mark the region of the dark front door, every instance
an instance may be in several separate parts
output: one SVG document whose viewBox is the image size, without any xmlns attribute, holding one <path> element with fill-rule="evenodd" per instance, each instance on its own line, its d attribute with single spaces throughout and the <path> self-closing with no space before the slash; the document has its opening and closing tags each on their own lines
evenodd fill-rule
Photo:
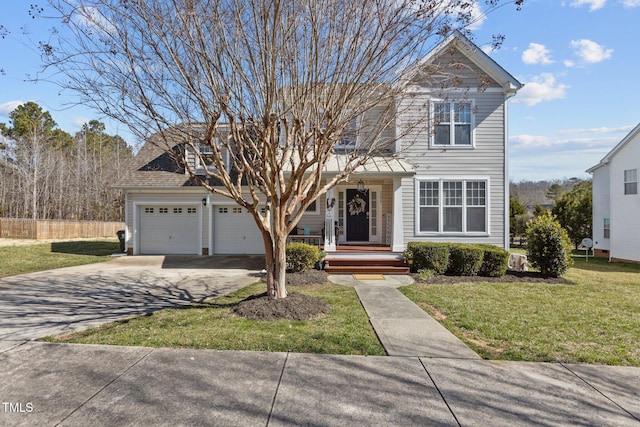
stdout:
<svg viewBox="0 0 640 427">
<path fill-rule="evenodd" d="M 359 241 L 364 242 L 369 241 L 369 195 L 368 191 L 361 192 L 355 189 L 347 189 L 346 193 L 347 199 L 347 203 L 345 215 L 346 217 L 346 237 L 347 241 Z"/>
</svg>

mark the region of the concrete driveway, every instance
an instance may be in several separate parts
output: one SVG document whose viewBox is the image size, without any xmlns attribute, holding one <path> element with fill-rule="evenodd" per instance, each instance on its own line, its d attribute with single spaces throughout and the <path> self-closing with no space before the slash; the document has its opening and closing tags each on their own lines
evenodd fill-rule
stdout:
<svg viewBox="0 0 640 427">
<path fill-rule="evenodd" d="M 195 257 L 191 256 L 137 256 L 133 257 L 121 257 L 108 262 L 13 276 L 0 279 L 0 351 L 26 341 L 49 335 L 66 333 L 166 308 L 194 303 L 225 294 L 257 281 L 264 266 L 263 257 L 229 256 Z"/>
</svg>

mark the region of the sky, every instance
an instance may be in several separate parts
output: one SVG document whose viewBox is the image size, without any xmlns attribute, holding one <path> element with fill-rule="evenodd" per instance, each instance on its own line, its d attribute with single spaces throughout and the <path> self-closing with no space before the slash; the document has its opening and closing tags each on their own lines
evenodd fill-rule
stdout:
<svg viewBox="0 0 640 427">
<path fill-rule="evenodd" d="M 590 178 L 585 170 L 596 164 L 640 122 L 640 24 L 640 0 L 526 0 L 519 12 L 512 4 L 506 4 L 485 16 L 480 13 L 472 28 L 475 43 L 481 47 L 500 65 L 525 85 L 509 102 L 508 130 L 509 138 L 509 168 L 511 181 L 559 180 L 573 177 Z M 50 112 L 60 128 L 74 135 L 88 120 L 99 119 L 106 123 L 109 134 L 119 134 L 132 144 L 136 143 L 123 125 L 101 118 L 96 112 L 73 104 L 73 94 L 62 92 L 52 83 L 47 82 L 47 74 L 39 74 L 41 67 L 39 54 L 33 47 L 38 40 L 44 40 L 51 24 L 32 19 L 29 14 L 30 0 L 12 0 L 3 3 L 0 13 L 0 23 L 9 31 L 0 42 L 0 122 L 9 123 L 8 114 L 23 102 L 34 101 Z M 493 34 L 504 34 L 505 40 L 500 50 L 489 51 Z M 37 76 L 45 77 L 36 83 L 30 80 Z M 480 0 L 478 10 L 482 11 L 484 0 Z"/>
</svg>

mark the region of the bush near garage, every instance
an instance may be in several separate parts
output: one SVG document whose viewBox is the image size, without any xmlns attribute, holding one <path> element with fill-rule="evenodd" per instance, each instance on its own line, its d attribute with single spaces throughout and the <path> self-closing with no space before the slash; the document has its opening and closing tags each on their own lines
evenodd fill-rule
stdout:
<svg viewBox="0 0 640 427">
<path fill-rule="evenodd" d="M 303 272 L 314 268 L 314 267 L 320 258 L 320 251 L 317 246 L 296 242 L 286 244 L 286 259 L 288 272 Z"/>
</svg>

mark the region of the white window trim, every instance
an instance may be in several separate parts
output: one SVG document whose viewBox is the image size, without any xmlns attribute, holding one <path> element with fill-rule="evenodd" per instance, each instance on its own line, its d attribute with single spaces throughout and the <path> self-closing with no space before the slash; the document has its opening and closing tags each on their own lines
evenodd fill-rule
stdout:
<svg viewBox="0 0 640 427">
<path fill-rule="evenodd" d="M 631 168 L 633 169 L 627 169 L 623 170 L 623 194 L 626 195 L 637 195 L 638 193 L 638 169 Z M 626 190 L 626 186 L 627 184 L 631 184 L 633 183 L 637 184 L 636 185 L 636 191 L 627 193 Z M 635 180 L 633 181 L 627 181 L 626 174 L 629 171 L 635 171 Z"/>
<path fill-rule="evenodd" d="M 491 223 L 491 207 L 490 202 L 491 198 L 490 189 L 490 177 L 486 176 L 444 176 L 440 177 L 416 176 L 414 182 L 414 232 L 415 236 L 420 237 L 428 236 L 435 237 L 459 237 L 463 236 L 478 237 L 490 237 L 491 233 L 490 227 Z M 463 200 L 462 221 L 463 227 L 466 227 L 466 217 L 467 213 L 466 194 L 466 181 L 485 181 L 485 207 L 486 211 L 485 220 L 485 232 L 470 232 L 464 231 L 460 232 L 440 231 L 436 232 L 420 230 L 420 182 L 438 182 L 441 191 L 443 181 L 461 181 L 465 182 L 463 186 Z M 440 192 L 438 208 L 439 214 L 439 227 L 442 231 L 443 223 L 443 213 L 442 192 Z"/>
<path fill-rule="evenodd" d="M 442 99 L 434 98 L 429 101 L 429 118 L 431 125 L 431 130 L 429 140 L 429 144 L 430 148 L 435 149 L 470 150 L 475 149 L 476 144 L 475 99 Z M 471 144 L 467 145 L 459 144 L 458 145 L 454 144 L 435 144 L 435 103 L 449 103 L 453 108 L 453 104 L 458 103 L 466 103 L 471 105 L 471 131 L 470 129 Z M 452 122 L 452 126 L 456 123 Z"/>
<path fill-rule="evenodd" d="M 195 169 L 196 173 L 203 173 L 206 167 L 210 170 L 214 170 L 216 169 L 214 165 L 205 166 L 201 164 L 200 159 L 200 154 L 212 154 L 213 152 L 212 148 L 207 144 L 199 143 L 195 146 L 198 151 L 194 153 L 195 159 Z M 224 150 L 224 155 L 223 162 L 227 170 L 229 170 L 230 162 L 230 154 L 226 147 L 221 147 L 221 146 L 218 136 L 215 137 L 216 145 L 220 148 L 218 149 Z M 200 151 L 200 147 L 203 145 L 210 150 L 208 151 Z"/>
</svg>

